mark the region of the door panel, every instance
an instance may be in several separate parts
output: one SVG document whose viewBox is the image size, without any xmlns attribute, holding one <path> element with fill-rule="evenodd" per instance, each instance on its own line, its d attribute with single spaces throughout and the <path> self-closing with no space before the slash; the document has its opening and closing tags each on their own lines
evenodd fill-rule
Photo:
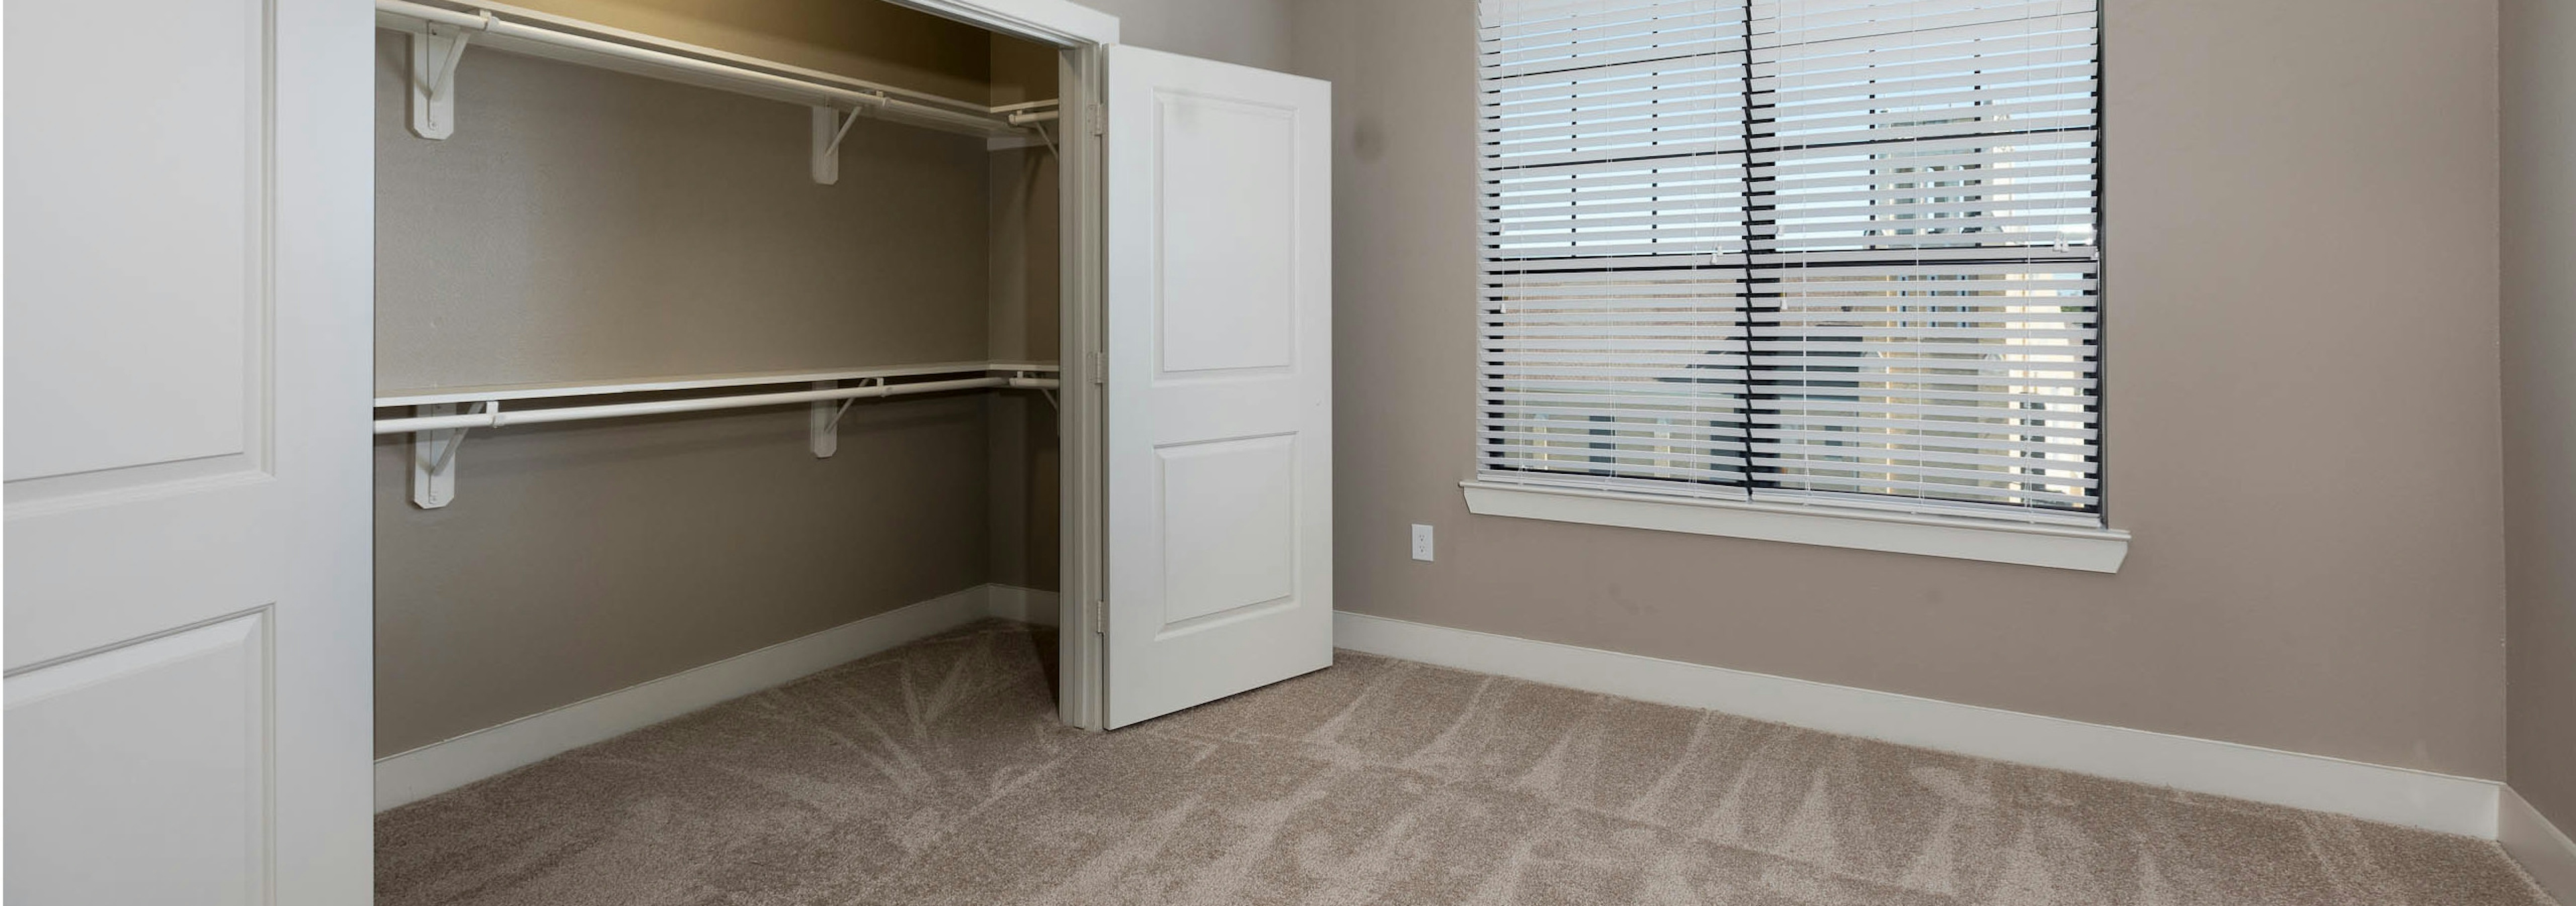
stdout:
<svg viewBox="0 0 2576 906">
<path fill-rule="evenodd" d="M 6 334 L 6 477 L 10 481 L 242 454 L 259 428 L 247 394 L 265 377 L 257 346 L 260 173 L 265 12 L 259 0 L 157 3 L 146 17 L 124 3 L 10 3 L 6 36 L 7 297 L 50 300 L 48 305 L 11 305 Z M 97 66 L 98 59 L 150 60 L 148 65 Z M 257 466 L 236 460 L 222 467 L 234 471 Z"/>
<path fill-rule="evenodd" d="M 277 600 L 280 549 L 256 533 L 207 531 L 208 526 L 225 525 L 264 503 L 274 490 L 271 477 L 257 473 L 232 480 L 144 487 L 136 499 L 105 503 L 87 497 L 70 501 L 9 502 L 7 550 L 5 659 L 13 667 L 118 644 Z M 117 601 L 113 607 L 36 606 L 38 601 Z M 173 551 L 182 552 L 187 569 L 171 569 Z"/>
<path fill-rule="evenodd" d="M 1106 726 L 1121 726 L 1328 666 L 1331 662 L 1330 437 L 1329 85 L 1314 80 L 1118 45 L 1108 52 L 1107 133 L 1108 536 Z"/>
<path fill-rule="evenodd" d="M 266 657 L 262 614 L 252 614 L 24 672 L 6 682 L 6 759 L 11 778 L 46 778 L 42 783 L 10 783 L 6 838 L 6 900 L 15 903 L 166 903 L 251 904 L 265 900 Z M 137 862 L 136 853 L 152 853 L 150 862 Z"/>
<path fill-rule="evenodd" d="M 1154 97 L 1158 208 L 1159 330 L 1156 339 L 1160 377 L 1169 380 L 1175 373 L 1290 368 L 1296 363 L 1296 182 L 1277 175 L 1294 173 L 1296 109 L 1168 90 Z"/>
<path fill-rule="evenodd" d="M 1161 460 L 1163 523 L 1168 543 L 1164 563 L 1162 636 L 1205 624 L 1205 619 L 1268 603 L 1292 600 L 1296 594 L 1296 435 L 1282 435 L 1163 446 L 1155 451 Z"/>
<path fill-rule="evenodd" d="M 7 831 L 5 885 L 11 903 L 365 903 L 371 892 L 370 464 L 373 8 L 344 0 L 132 0 L 111 4 L 10 1 L 5 12 L 5 299 L 6 315 L 5 652 Z"/>
</svg>

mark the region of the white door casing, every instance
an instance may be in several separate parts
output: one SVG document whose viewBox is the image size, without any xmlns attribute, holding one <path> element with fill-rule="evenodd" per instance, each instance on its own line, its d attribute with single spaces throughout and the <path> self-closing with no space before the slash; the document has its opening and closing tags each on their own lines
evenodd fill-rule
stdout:
<svg viewBox="0 0 2576 906">
<path fill-rule="evenodd" d="M 371 895 L 369 405 L 371 382 L 372 7 L 343 0 L 130 0 L 118 3 L 9 2 L 5 38 L 5 499 L 6 899 L 13 903 L 362 903 Z"/>
<path fill-rule="evenodd" d="M 1106 199 L 1107 485 L 1106 727 L 1122 726 L 1329 666 L 1332 658 L 1329 83 L 1124 45 L 1107 53 Z"/>
</svg>

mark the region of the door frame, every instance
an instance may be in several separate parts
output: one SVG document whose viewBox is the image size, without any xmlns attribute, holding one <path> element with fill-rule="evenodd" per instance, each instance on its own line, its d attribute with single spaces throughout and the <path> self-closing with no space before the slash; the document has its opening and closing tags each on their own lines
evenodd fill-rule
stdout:
<svg viewBox="0 0 2576 906">
<path fill-rule="evenodd" d="M 1105 175 L 1102 140 L 1105 48 L 1119 42 L 1120 24 L 1117 17 L 1065 0 L 888 0 L 894 3 L 1060 49 L 1058 78 L 1061 299 L 1059 417 L 1059 648 L 1058 709 L 1065 725 L 1101 730 L 1105 715 L 1104 607 L 1107 558 L 1105 349 Z"/>
</svg>

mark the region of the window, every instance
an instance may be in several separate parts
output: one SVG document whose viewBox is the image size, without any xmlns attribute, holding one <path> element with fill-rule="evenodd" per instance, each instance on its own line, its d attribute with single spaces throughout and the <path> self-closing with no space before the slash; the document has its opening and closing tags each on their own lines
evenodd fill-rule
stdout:
<svg viewBox="0 0 2576 906">
<path fill-rule="evenodd" d="M 1636 496 L 1854 509 L 2025 525 L 2100 527 L 2098 17 L 2093 0 L 1481 0 L 1479 36 L 1482 216 L 1478 485 L 1567 488 Z"/>
</svg>

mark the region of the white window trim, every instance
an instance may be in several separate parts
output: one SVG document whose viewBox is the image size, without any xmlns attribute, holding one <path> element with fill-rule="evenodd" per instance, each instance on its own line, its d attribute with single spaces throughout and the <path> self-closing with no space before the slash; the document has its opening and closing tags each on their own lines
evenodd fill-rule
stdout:
<svg viewBox="0 0 2576 906">
<path fill-rule="evenodd" d="M 1461 482 L 1470 512 L 1477 514 L 1656 530 L 2108 573 L 2116 573 L 2126 557 L 2130 534 L 2123 530 L 2027 524 L 1973 518 L 1764 502 L 1699 499 L 1609 491 L 1466 480 Z"/>
</svg>

